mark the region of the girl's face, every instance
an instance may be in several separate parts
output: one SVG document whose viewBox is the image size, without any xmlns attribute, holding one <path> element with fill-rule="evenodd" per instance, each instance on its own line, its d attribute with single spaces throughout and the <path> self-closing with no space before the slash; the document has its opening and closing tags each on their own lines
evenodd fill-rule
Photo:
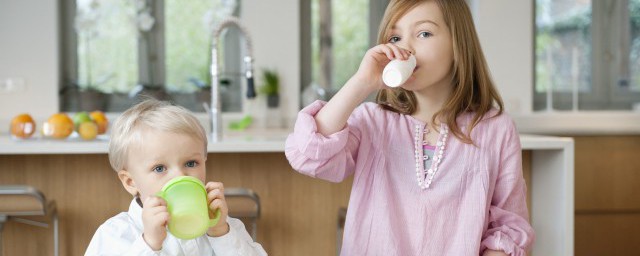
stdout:
<svg viewBox="0 0 640 256">
<path fill-rule="evenodd" d="M 180 176 L 191 176 L 199 179 L 204 182 L 205 176 L 205 166 L 206 156 L 203 149 L 203 142 L 188 135 L 162 131 L 150 128 L 142 128 L 145 130 L 141 131 L 142 143 L 134 143 L 129 150 L 128 160 L 125 167 L 130 174 L 135 188 L 139 194 L 142 202 L 148 197 L 154 195 L 161 190 L 165 183 L 174 178 Z"/>
<path fill-rule="evenodd" d="M 440 9 L 435 1 L 425 1 L 407 12 L 393 26 L 389 34 L 388 41 L 402 48 L 409 50 L 415 55 L 417 62 L 416 68 L 412 76 L 401 88 L 411 91 L 421 91 L 426 89 L 447 88 L 451 85 L 451 71 L 453 63 L 453 50 L 452 41 L 449 29 L 445 23 Z"/>
</svg>

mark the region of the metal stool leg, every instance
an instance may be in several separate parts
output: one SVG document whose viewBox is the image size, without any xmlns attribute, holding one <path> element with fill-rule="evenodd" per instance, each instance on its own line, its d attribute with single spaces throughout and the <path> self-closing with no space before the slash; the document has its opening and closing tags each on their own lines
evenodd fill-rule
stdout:
<svg viewBox="0 0 640 256">
<path fill-rule="evenodd" d="M 54 241 L 54 256 L 59 256 L 59 239 L 58 220 L 58 216 L 56 211 L 53 215 L 53 223 Z"/>
<path fill-rule="evenodd" d="M 257 220 L 254 218 L 252 222 L 252 238 L 254 242 L 257 242 Z"/>
<path fill-rule="evenodd" d="M 3 248 L 2 244 L 3 242 L 2 237 L 3 229 L 4 225 L 7 220 L 7 216 L 3 215 L 0 215 L 0 256 L 2 256 L 3 252 Z"/>
</svg>

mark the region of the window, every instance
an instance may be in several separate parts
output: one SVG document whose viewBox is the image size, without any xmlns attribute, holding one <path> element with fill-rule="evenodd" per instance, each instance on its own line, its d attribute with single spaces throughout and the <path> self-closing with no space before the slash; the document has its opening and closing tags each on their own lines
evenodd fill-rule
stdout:
<svg viewBox="0 0 640 256">
<path fill-rule="evenodd" d="M 640 103 L 640 0 L 595 1 L 585 0 L 536 0 L 535 17 L 536 21 L 534 110 L 544 110 L 550 108 L 558 110 L 631 110 L 635 104 Z"/>
<path fill-rule="evenodd" d="M 306 91 L 315 87 L 328 91 L 327 95 L 318 98 L 327 100 L 330 96 L 343 86 L 350 77 L 356 72 L 365 53 L 369 48 L 376 44 L 378 26 L 389 0 L 356 0 L 346 1 L 302 0 L 301 5 L 301 39 L 302 86 L 307 88 Z M 308 104 L 312 99 L 307 99 L 303 91 L 302 105 Z"/>
<path fill-rule="evenodd" d="M 209 102 L 211 32 L 217 23 L 227 16 L 238 15 L 237 0 L 192 0 L 188 1 L 168 0 L 163 1 L 141 0 L 63 0 L 61 9 L 63 20 L 63 70 L 64 87 L 61 91 L 61 104 L 64 111 L 94 110 L 121 111 L 136 103 L 132 93 L 140 89 L 149 94 L 161 99 L 169 100 L 195 111 L 204 111 L 202 102 Z M 223 101 L 223 111 L 239 111 L 241 107 L 240 83 L 244 81 L 234 70 L 241 69 L 239 49 L 239 39 L 235 30 L 229 28 L 222 43 L 221 60 L 226 65 L 220 78 L 226 80 L 222 83 L 221 98 L 230 99 Z M 227 57 L 232 57 L 238 61 L 227 61 Z M 236 53 L 228 52 L 231 47 Z"/>
<path fill-rule="evenodd" d="M 332 62 L 330 66 L 328 86 L 332 89 L 339 89 L 357 70 L 360 63 L 369 45 L 368 38 L 368 0 L 335 1 L 312 0 L 312 48 L 313 56 L 312 69 L 314 81 L 321 81 L 321 62 L 326 61 L 321 59 L 321 54 L 325 51 L 331 51 L 327 60 Z M 324 13 L 320 11 L 321 5 L 331 5 L 328 7 L 322 6 L 322 8 L 329 8 L 331 16 L 326 18 L 320 16 Z M 323 31 L 323 26 L 325 22 L 330 23 L 330 27 L 327 31 Z M 322 49 L 320 45 L 321 40 L 330 40 L 332 41 L 321 46 L 328 49 Z M 327 35 L 321 35 L 326 32 Z"/>
</svg>

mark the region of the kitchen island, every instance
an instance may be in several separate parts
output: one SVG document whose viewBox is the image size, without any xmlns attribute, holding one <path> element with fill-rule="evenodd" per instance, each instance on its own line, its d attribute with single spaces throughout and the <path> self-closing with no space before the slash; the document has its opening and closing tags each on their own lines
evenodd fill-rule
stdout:
<svg viewBox="0 0 640 256">
<path fill-rule="evenodd" d="M 266 136 L 236 136 L 222 142 L 208 144 L 207 180 L 222 181 L 226 187 L 245 187 L 256 191 L 260 196 L 262 205 L 261 214 L 258 224 L 258 240 L 270 255 L 333 255 L 336 251 L 337 225 L 339 209 L 347 206 L 352 179 L 336 184 L 306 177 L 292 170 L 283 154 L 285 133 Z M 115 173 L 109 166 L 107 154 L 107 138 L 101 137 L 93 141 L 82 141 L 74 137 L 63 141 L 36 139 L 21 141 L 12 139 L 6 134 L 0 134 L 0 184 L 28 184 L 42 191 L 48 198 L 57 202 L 60 220 L 60 255 L 82 255 L 97 227 L 107 219 L 122 211 L 126 211 L 131 199 L 122 187 Z M 532 255 L 573 255 L 574 219 L 574 143 L 572 139 L 566 138 L 521 135 L 524 175 L 527 182 L 532 223 L 537 235 Z M 3 233 L 4 255 L 49 255 L 53 247 L 50 230 L 9 221 Z"/>
</svg>

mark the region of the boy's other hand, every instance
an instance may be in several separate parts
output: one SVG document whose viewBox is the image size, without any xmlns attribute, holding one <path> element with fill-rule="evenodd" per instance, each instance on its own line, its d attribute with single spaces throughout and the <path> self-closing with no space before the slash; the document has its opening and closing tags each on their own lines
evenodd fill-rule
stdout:
<svg viewBox="0 0 640 256">
<path fill-rule="evenodd" d="M 207 235 L 214 237 L 218 237 L 227 234 L 229 231 L 229 227 L 227 223 L 228 208 L 225 200 L 224 193 L 224 185 L 220 182 L 208 182 L 206 185 L 208 206 L 213 215 L 218 209 L 221 215 L 217 224 L 207 230 Z"/>
<path fill-rule="evenodd" d="M 166 227 L 170 216 L 167 209 L 166 201 L 159 197 L 155 196 L 149 196 L 143 204 L 142 215 L 142 219 L 144 228 L 143 233 L 143 237 L 145 241 L 155 252 L 162 248 L 162 244 L 167 235 Z"/>
</svg>

